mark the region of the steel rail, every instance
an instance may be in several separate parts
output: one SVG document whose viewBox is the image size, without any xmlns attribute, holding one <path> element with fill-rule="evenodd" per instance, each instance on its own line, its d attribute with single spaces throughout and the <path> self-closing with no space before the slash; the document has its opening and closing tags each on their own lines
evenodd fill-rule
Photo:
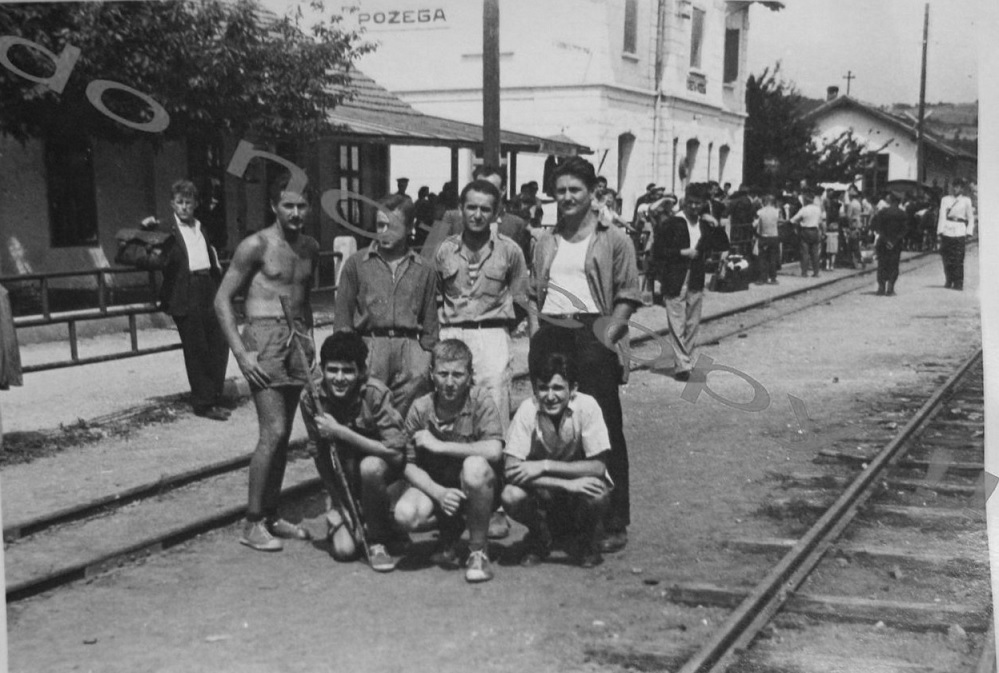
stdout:
<svg viewBox="0 0 999 673">
<path fill-rule="evenodd" d="M 980 347 L 922 406 L 915 415 L 881 451 L 826 512 L 768 574 L 735 610 L 709 640 L 677 673 L 720 673 L 726 670 L 740 650 L 745 649 L 789 597 L 804 581 L 814 567 L 871 494 L 870 486 L 905 446 L 908 441 L 933 414 L 970 368 L 982 359 L 982 351 Z"/>
</svg>

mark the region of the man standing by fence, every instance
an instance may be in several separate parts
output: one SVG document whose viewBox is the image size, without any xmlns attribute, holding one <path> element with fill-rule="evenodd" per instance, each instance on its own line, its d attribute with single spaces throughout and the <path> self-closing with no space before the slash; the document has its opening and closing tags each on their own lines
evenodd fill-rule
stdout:
<svg viewBox="0 0 999 673">
<path fill-rule="evenodd" d="M 229 412 L 220 406 L 228 358 L 228 348 L 213 307 L 221 276 L 217 253 L 194 213 L 198 205 L 198 192 L 193 182 L 181 179 L 172 184 L 171 213 L 159 219 L 150 217 L 143 220 L 142 227 L 148 229 L 159 227 L 172 235 L 163 256 L 154 263 L 140 264 L 140 268 L 154 268 L 162 271 L 163 279 L 159 296 L 161 309 L 170 315 L 176 324 L 182 347 L 187 375 L 191 388 L 191 404 L 196 415 L 223 422 L 229 418 Z"/>
</svg>

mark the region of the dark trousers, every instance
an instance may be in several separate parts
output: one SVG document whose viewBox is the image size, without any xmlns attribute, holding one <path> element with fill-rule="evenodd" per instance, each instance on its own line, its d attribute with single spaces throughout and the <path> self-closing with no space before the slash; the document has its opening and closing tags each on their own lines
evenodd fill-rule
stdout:
<svg viewBox="0 0 999 673">
<path fill-rule="evenodd" d="M 821 239 L 819 229 L 815 228 L 802 228 L 799 233 L 800 243 L 800 256 L 801 272 L 804 276 L 807 272 L 810 263 L 812 273 L 818 273 L 819 269 L 819 262 L 821 251 Z"/>
<path fill-rule="evenodd" d="M 191 389 L 191 404 L 196 410 L 219 403 L 222 394 L 228 359 L 228 346 L 213 307 L 216 290 L 216 283 L 209 276 L 191 276 L 187 315 L 173 316 L 181 341 L 187 375 Z"/>
<path fill-rule="evenodd" d="M 965 237 L 959 237 L 941 236 L 940 251 L 943 263 L 946 284 L 948 288 L 952 287 L 963 290 L 965 247 Z"/>
<path fill-rule="evenodd" d="M 605 529 L 612 532 L 623 530 L 630 522 L 629 462 L 626 442 L 623 431 L 623 415 L 619 392 L 622 368 L 616 351 L 605 346 L 593 332 L 593 319 L 579 319 L 583 326 L 575 329 L 555 326 L 542 321 L 540 330 L 555 332 L 557 336 L 555 343 L 575 344 L 579 380 L 578 390 L 595 398 L 601 410 L 609 433 L 610 449 L 607 461 L 607 470 L 614 484 L 610 497 L 610 503 L 605 520 Z"/>
<path fill-rule="evenodd" d="M 759 242 L 759 255 L 760 273 L 759 280 L 763 281 L 770 280 L 776 280 L 780 253 L 779 237 L 760 237 Z"/>
<path fill-rule="evenodd" d="M 878 258 L 877 281 L 879 284 L 890 283 L 894 284 L 898 278 L 901 253 L 901 242 L 898 242 L 889 250 L 886 245 L 877 245 L 877 252 Z"/>
</svg>

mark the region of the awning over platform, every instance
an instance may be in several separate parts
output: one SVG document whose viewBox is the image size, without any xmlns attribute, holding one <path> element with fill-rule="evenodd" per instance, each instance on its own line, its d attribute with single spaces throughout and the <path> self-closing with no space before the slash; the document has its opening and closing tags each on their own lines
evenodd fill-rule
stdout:
<svg viewBox="0 0 999 673">
<path fill-rule="evenodd" d="M 481 148 L 483 141 L 483 128 L 479 125 L 423 114 L 386 90 L 355 68 L 351 73 L 355 95 L 353 99 L 336 107 L 329 115 L 330 121 L 338 127 L 328 138 L 345 142 L 402 145 L 415 145 L 457 148 Z M 500 130 L 501 152 L 525 152 L 550 155 L 569 156 L 593 153 L 588 147 L 578 144 L 563 135 L 547 138 L 505 130 Z"/>
</svg>

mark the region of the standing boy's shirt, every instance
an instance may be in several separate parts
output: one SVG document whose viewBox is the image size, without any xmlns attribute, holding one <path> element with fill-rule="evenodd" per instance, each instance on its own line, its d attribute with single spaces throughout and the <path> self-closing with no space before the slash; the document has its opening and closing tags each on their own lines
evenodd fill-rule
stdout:
<svg viewBox="0 0 999 673">
<path fill-rule="evenodd" d="M 323 385 L 319 387 L 319 399 L 318 409 L 307 388 L 303 391 L 300 401 L 301 412 L 309 437 L 318 444 L 322 439 L 315 418 L 317 414 L 327 413 L 333 416 L 338 422 L 363 436 L 380 442 L 387 448 L 404 454 L 406 445 L 406 437 L 403 420 L 391 403 L 391 393 L 381 381 L 369 377 L 360 387 L 357 395 L 349 405 L 334 404 L 334 399 Z M 354 448 L 346 445 L 337 447 L 350 452 Z"/>
<path fill-rule="evenodd" d="M 592 396 L 577 392 L 570 401 L 564 413 L 560 427 L 556 428 L 552 418 L 540 411 L 534 397 L 526 398 L 517 410 L 508 431 L 504 454 L 523 460 L 543 460 L 548 459 L 567 462 L 592 458 L 611 449 L 609 435 L 599 405 Z"/>
<path fill-rule="evenodd" d="M 460 470 L 464 459 L 438 455 L 416 447 L 412 436 L 419 430 L 427 429 L 438 439 L 445 442 L 470 443 L 493 439 L 503 441 L 503 431 L 496 405 L 487 391 L 473 386 L 463 407 L 456 417 L 446 422 L 438 418 L 435 407 L 433 393 L 422 396 L 413 403 L 405 419 L 406 449 L 406 460 L 424 469 L 436 482 L 438 475 L 447 475 L 456 468 Z"/>
</svg>

